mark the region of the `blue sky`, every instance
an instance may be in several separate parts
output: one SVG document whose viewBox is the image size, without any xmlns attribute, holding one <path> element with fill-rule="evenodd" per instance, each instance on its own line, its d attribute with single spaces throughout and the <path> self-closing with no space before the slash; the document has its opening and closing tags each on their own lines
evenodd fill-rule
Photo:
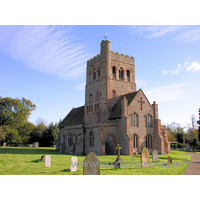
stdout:
<svg viewBox="0 0 200 200">
<path fill-rule="evenodd" d="M 43 26 L 6 26 L 0 25 L 0 74 L 1 78 L 0 91 L 0 96 L 4 97 L 23 98 L 30 99 L 36 106 L 36 110 L 32 112 L 29 121 L 34 123 L 39 117 L 49 122 L 58 122 L 60 118 L 63 119 L 72 108 L 84 105 L 84 101 L 85 73 L 87 60 L 96 55 L 100 52 L 100 43 L 104 36 L 104 32 L 108 32 L 108 38 L 111 42 L 111 50 L 116 52 L 135 57 L 135 66 L 137 89 L 141 88 L 145 93 L 150 102 L 157 101 L 159 108 L 159 117 L 163 125 L 164 124 L 175 122 L 185 125 L 190 122 L 191 115 L 194 114 L 198 118 L 199 101 L 200 97 L 198 90 L 200 83 L 200 26 L 170 25 L 140 25 L 134 25 L 130 26 L 122 25 L 89 25 Z"/>
</svg>

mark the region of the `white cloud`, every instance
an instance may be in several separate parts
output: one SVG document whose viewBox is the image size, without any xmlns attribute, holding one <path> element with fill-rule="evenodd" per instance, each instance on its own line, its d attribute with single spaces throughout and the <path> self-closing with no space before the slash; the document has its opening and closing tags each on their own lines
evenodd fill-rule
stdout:
<svg viewBox="0 0 200 200">
<path fill-rule="evenodd" d="M 187 83 L 179 83 L 181 84 L 167 85 L 169 86 L 158 87 L 151 89 L 145 92 L 145 93 L 149 99 L 153 102 L 154 100 L 158 103 L 173 101 L 183 99 L 189 98 L 188 91 L 187 93 L 186 86 L 189 84 Z"/>
<path fill-rule="evenodd" d="M 175 32 L 184 26 L 172 25 L 143 25 L 141 26 L 129 26 L 130 29 L 132 33 L 135 33 L 139 32 L 139 33 L 143 32 L 148 34 L 147 37 L 148 38 L 158 37 L 171 33 Z"/>
<path fill-rule="evenodd" d="M 22 62 L 25 66 L 45 73 L 52 74 L 60 78 L 68 79 L 72 79 L 84 73 L 88 56 L 85 50 L 86 46 L 76 41 L 74 36 L 72 32 L 72 26 L 0 26 L 0 51 L 2 51 L 15 60 Z"/>
<path fill-rule="evenodd" d="M 200 69 L 200 63 L 194 62 L 192 62 L 191 65 L 190 65 L 187 67 L 187 71 L 194 71 L 192 72 L 199 71 Z"/>
<path fill-rule="evenodd" d="M 163 71 L 163 75 L 169 74 L 168 73 L 168 71 L 164 70 Z"/>
</svg>

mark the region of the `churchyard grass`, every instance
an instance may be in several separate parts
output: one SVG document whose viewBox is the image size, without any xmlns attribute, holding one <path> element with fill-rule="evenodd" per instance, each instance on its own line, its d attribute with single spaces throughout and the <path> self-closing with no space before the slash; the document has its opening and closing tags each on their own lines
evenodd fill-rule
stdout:
<svg viewBox="0 0 200 200">
<path fill-rule="evenodd" d="M 200 152 L 196 152 L 196 153 L 200 155 Z"/>
<path fill-rule="evenodd" d="M 40 147 L 36 148 L 22 147 L 0 147 L 0 175 L 71 175 L 75 173 L 82 175 L 83 173 L 83 169 L 81 165 L 80 165 L 84 160 L 86 156 L 76 156 L 78 160 L 79 165 L 76 172 L 70 172 L 69 168 L 70 166 L 70 158 L 75 155 L 60 154 L 53 148 L 44 148 Z M 178 162 L 182 164 L 185 158 L 187 158 L 189 162 L 192 158 L 191 156 L 186 154 L 187 152 L 173 150 L 170 154 L 164 155 L 159 155 L 159 162 L 162 166 L 151 167 L 147 168 L 143 168 L 135 166 L 134 162 L 139 163 L 141 162 L 140 155 L 130 156 L 121 156 L 124 162 L 123 166 L 119 169 L 115 169 L 113 166 L 115 160 L 117 156 L 116 155 L 98 156 L 101 163 L 100 174 L 104 175 L 179 175 L 183 173 L 187 167 L 187 163 L 183 167 L 179 165 L 176 167 Z M 51 168 L 46 168 L 44 162 L 40 161 L 41 156 L 45 154 L 46 155 L 51 155 Z M 172 157 L 172 165 L 166 165 L 168 156 Z M 149 161 L 152 162 L 151 166 L 153 166 L 155 162 L 152 161 L 152 155 L 149 156 Z M 133 164 L 133 166 L 130 165 Z"/>
</svg>

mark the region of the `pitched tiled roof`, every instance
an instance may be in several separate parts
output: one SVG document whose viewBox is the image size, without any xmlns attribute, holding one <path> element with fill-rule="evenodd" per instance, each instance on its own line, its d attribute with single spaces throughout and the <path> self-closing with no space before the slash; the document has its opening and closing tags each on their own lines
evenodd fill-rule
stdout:
<svg viewBox="0 0 200 200">
<path fill-rule="evenodd" d="M 136 92 L 130 93 L 120 96 L 120 97 L 114 106 L 113 105 L 112 111 L 109 117 L 110 120 L 113 119 L 121 118 L 122 114 L 122 108 L 121 103 L 125 96 L 128 101 L 128 105 L 130 104 L 137 94 L 138 92 L 137 90 Z"/>
<path fill-rule="evenodd" d="M 60 128 L 64 128 L 66 126 L 70 126 L 74 125 L 81 124 L 84 122 L 84 106 L 80 106 L 82 107 L 74 108 L 72 109 L 60 124 L 59 127 Z"/>
</svg>

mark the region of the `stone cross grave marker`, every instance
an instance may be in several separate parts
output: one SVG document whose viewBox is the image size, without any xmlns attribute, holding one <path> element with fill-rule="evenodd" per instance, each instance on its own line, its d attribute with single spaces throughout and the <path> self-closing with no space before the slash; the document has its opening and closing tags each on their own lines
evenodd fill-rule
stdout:
<svg viewBox="0 0 200 200">
<path fill-rule="evenodd" d="M 170 156 L 168 156 L 168 160 L 167 164 L 171 165 L 170 164 L 172 163 L 172 160 Z"/>
<path fill-rule="evenodd" d="M 45 155 L 45 167 L 51 167 L 51 155 Z"/>
<path fill-rule="evenodd" d="M 116 148 L 117 152 L 118 152 L 117 157 L 115 161 L 115 163 L 114 167 L 116 168 L 120 168 L 120 163 L 123 162 L 122 158 L 120 156 L 120 150 L 123 148 L 119 146 L 121 145 L 118 144 Z"/>
<path fill-rule="evenodd" d="M 158 153 L 158 152 L 159 151 L 155 150 L 152 152 L 152 157 L 153 161 L 157 162 L 155 161 L 159 160 Z"/>
<path fill-rule="evenodd" d="M 83 163 L 83 175 L 100 175 L 100 163 L 99 159 L 98 159 L 96 154 L 94 152 L 90 152 L 86 157 Z"/>
<path fill-rule="evenodd" d="M 190 144 L 188 142 L 186 145 L 186 151 L 191 151 Z"/>
<path fill-rule="evenodd" d="M 142 150 L 141 155 L 141 166 L 142 168 L 149 167 L 149 153 L 148 149 L 144 147 Z"/>
<path fill-rule="evenodd" d="M 4 142 L 3 145 L 3 147 L 6 147 L 6 142 Z"/>
<path fill-rule="evenodd" d="M 71 157 L 71 161 L 70 172 L 76 172 L 77 170 L 77 157 Z"/>
</svg>

